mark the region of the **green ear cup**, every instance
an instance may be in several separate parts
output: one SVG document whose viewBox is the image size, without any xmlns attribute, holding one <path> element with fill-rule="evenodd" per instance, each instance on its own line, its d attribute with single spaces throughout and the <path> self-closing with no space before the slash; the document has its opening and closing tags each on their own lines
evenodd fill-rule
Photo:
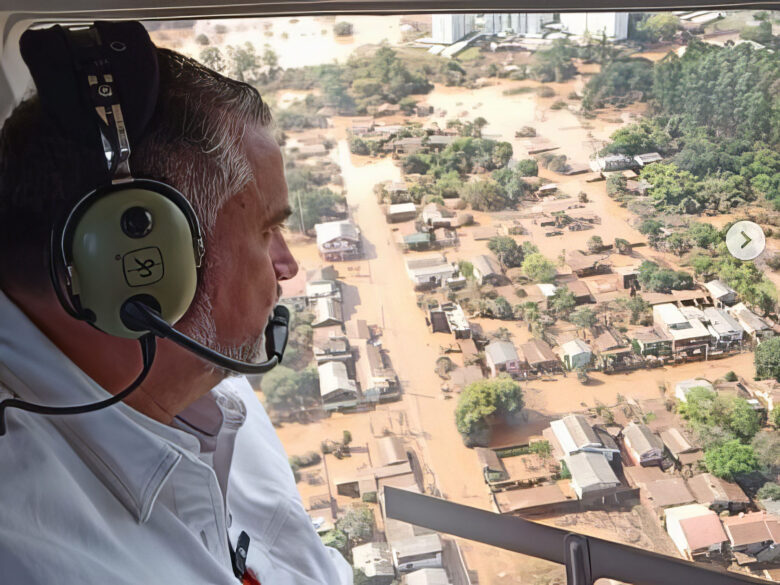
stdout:
<svg viewBox="0 0 780 585">
<path fill-rule="evenodd" d="M 70 245 L 71 291 L 78 299 L 83 312 L 96 327 L 109 334 L 126 338 L 138 338 L 142 333 L 125 328 L 120 318 L 120 308 L 129 298 L 141 295 L 153 298 L 159 306 L 162 318 L 170 324 L 177 322 L 186 312 L 194 297 L 197 284 L 197 269 L 199 261 L 193 246 L 193 231 L 187 215 L 169 198 L 155 191 L 132 185 L 127 188 L 102 196 L 90 204 L 75 224 Z"/>
</svg>

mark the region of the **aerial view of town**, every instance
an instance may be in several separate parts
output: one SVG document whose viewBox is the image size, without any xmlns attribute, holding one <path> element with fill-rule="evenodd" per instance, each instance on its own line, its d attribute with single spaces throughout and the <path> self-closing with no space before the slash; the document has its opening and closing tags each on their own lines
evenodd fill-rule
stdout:
<svg viewBox="0 0 780 585">
<path fill-rule="evenodd" d="M 354 567 L 356 585 L 565 584 L 564 567 L 394 520 L 384 509 L 384 487 L 402 488 L 762 579 L 780 581 L 780 42 L 780 12 L 667 12 L 663 13 L 457 14 L 208 20 L 149 24 L 153 40 L 258 88 L 275 118 L 273 129 L 285 155 L 291 213 L 286 237 L 301 269 L 294 279 L 282 282 L 282 300 L 293 312 L 284 363 L 253 383 L 286 449 L 304 506 L 324 543 L 339 550 Z M 742 221 L 737 245 L 731 227 Z"/>
</svg>

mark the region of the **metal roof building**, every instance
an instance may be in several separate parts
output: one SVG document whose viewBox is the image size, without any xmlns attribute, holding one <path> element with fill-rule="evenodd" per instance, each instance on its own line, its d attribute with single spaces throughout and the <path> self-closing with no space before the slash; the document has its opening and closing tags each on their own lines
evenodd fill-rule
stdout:
<svg viewBox="0 0 780 585">
<path fill-rule="evenodd" d="M 581 452 L 571 455 L 564 456 L 564 460 L 572 476 L 571 481 L 572 487 L 580 499 L 590 494 L 618 487 L 620 483 L 606 458 L 602 454 L 590 452 Z"/>
<path fill-rule="evenodd" d="M 362 570 L 365 575 L 369 578 L 371 583 L 378 585 L 385 585 L 391 583 L 395 577 L 395 571 L 392 560 L 392 554 L 389 545 L 384 542 L 369 542 L 352 548 L 353 566 L 358 569 Z"/>
<path fill-rule="evenodd" d="M 635 465 L 659 465 L 663 459 L 664 451 L 664 445 L 661 439 L 657 436 L 645 425 L 632 422 L 623 429 L 623 439 L 629 456 Z"/>
</svg>

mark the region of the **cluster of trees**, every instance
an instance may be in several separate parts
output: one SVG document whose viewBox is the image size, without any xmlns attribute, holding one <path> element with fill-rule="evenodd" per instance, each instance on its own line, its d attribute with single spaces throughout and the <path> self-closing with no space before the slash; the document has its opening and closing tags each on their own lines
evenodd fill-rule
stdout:
<svg viewBox="0 0 780 585">
<path fill-rule="evenodd" d="M 760 432 L 761 424 L 759 415 L 746 400 L 738 397 L 731 397 L 719 395 L 705 387 L 694 387 L 688 393 L 686 402 L 680 404 L 679 411 L 688 421 L 691 427 L 699 438 L 705 450 L 705 463 L 709 471 L 718 477 L 731 480 L 741 475 L 764 468 L 773 468 L 780 465 L 780 437 L 777 433 L 767 432 Z"/>
<path fill-rule="evenodd" d="M 563 82 L 573 77 L 578 72 L 572 59 L 578 56 L 577 48 L 567 39 L 555 39 L 550 47 L 537 51 L 534 55 L 534 63 L 531 68 L 530 72 L 532 77 L 537 80 L 543 82 Z"/>
<path fill-rule="evenodd" d="M 222 74 L 242 82 L 265 82 L 275 79 L 279 72 L 278 57 L 269 45 L 265 45 L 262 56 L 257 54 L 254 45 L 248 41 L 241 45 L 227 45 L 224 56 L 219 46 L 207 46 L 201 50 L 199 60 L 208 67 Z M 208 45 L 208 38 L 204 44 Z"/>
<path fill-rule="evenodd" d="M 524 406 L 523 395 L 520 385 L 507 376 L 502 376 L 489 380 L 481 380 L 468 385 L 462 392 L 455 412 L 456 426 L 467 446 L 488 445 L 490 432 L 490 424 L 502 419 L 508 419 L 518 414 Z"/>
<path fill-rule="evenodd" d="M 549 283 L 553 282 L 557 273 L 555 264 L 539 253 L 528 254 L 524 259 L 521 266 L 523 273 L 534 282 Z"/>
<path fill-rule="evenodd" d="M 651 92 L 653 85 L 653 63 L 645 59 L 639 58 L 626 58 L 608 62 L 603 66 L 600 72 L 589 80 L 583 91 L 582 107 L 586 110 L 591 110 L 604 107 L 608 105 L 619 105 L 629 100 L 637 92 L 641 92 L 637 96 L 644 100 Z"/>
<path fill-rule="evenodd" d="M 372 55 L 361 55 L 353 54 L 345 64 L 329 64 L 284 70 L 275 80 L 278 86 L 294 89 L 308 89 L 319 88 L 323 94 L 317 100 L 318 106 L 327 105 L 335 107 L 342 112 L 362 114 L 366 112 L 368 107 L 378 105 L 384 102 L 396 104 L 411 94 L 422 94 L 430 92 L 433 88 L 426 73 L 418 68 L 413 68 L 394 50 L 386 46 L 381 46 Z"/>
<path fill-rule="evenodd" d="M 757 379 L 774 379 L 780 381 L 780 337 L 774 337 L 764 341 L 755 348 L 754 357 L 755 370 Z M 775 408 L 775 415 L 780 418 L 780 409 Z"/>
<path fill-rule="evenodd" d="M 262 390 L 269 408 L 273 410 L 303 410 L 319 403 L 320 394 L 319 389 L 319 379 L 316 367 L 310 366 L 298 371 L 279 365 L 262 377 Z"/>
<path fill-rule="evenodd" d="M 650 261 L 645 261 L 639 266 L 638 273 L 638 280 L 643 289 L 648 291 L 668 293 L 672 290 L 692 289 L 693 285 L 693 278 L 689 273 L 660 267 L 658 264 Z"/>
<path fill-rule="evenodd" d="M 447 173 L 455 170 L 461 177 L 480 170 L 491 171 L 505 167 L 513 155 L 511 143 L 480 138 L 466 137 L 459 137 L 439 153 L 417 153 L 406 156 L 401 163 L 402 170 L 408 174 L 430 174 L 437 179 Z"/>
<path fill-rule="evenodd" d="M 529 242 L 525 242 L 521 245 L 516 242 L 515 239 L 509 236 L 497 236 L 490 239 L 488 243 L 488 248 L 505 268 L 512 268 L 521 266 L 526 255 L 526 251 L 536 247 Z"/>
<path fill-rule="evenodd" d="M 780 81 L 780 64 L 771 51 L 755 49 L 749 45 L 718 47 L 692 38 L 681 58 L 672 53 L 652 66 L 632 58 L 629 62 L 611 61 L 587 85 L 583 102 L 585 107 L 597 107 L 637 89 L 653 100 L 653 117 L 617 130 L 603 153 L 620 153 L 633 156 L 642 152 L 657 151 L 670 157 L 668 162 L 647 166 L 642 172 L 642 178 L 652 185 L 651 196 L 656 208 L 666 212 L 693 213 L 712 211 L 724 213 L 746 202 L 764 198 L 780 209 L 780 118 L 777 114 L 780 102 L 777 86 Z M 659 33 L 659 38 L 667 37 L 674 30 L 673 15 L 658 14 L 645 21 L 641 26 L 659 25 L 659 31 L 668 25 L 668 33 Z M 670 23 L 662 23 L 656 17 L 669 18 Z"/>
</svg>

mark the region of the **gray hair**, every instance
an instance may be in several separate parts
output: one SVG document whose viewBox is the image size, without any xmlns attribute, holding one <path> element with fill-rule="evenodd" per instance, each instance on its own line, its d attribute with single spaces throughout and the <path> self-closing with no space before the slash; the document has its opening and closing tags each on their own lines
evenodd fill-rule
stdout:
<svg viewBox="0 0 780 585">
<path fill-rule="evenodd" d="M 134 176 L 159 180 L 176 188 L 188 198 L 200 220 L 208 244 L 218 213 L 224 203 L 255 179 L 241 143 L 246 129 L 271 124 L 270 111 L 255 88 L 247 84 L 229 79 L 176 52 L 159 48 L 160 88 L 155 113 L 142 140 L 133 147 L 130 163 Z M 84 194 L 94 189 L 84 162 L 94 159 L 49 121 L 34 95 L 20 104 L 4 124 L 0 136 L 0 250 L 0 287 L 5 281 L 35 292 L 48 289 L 48 239 L 53 226 Z"/>
</svg>

